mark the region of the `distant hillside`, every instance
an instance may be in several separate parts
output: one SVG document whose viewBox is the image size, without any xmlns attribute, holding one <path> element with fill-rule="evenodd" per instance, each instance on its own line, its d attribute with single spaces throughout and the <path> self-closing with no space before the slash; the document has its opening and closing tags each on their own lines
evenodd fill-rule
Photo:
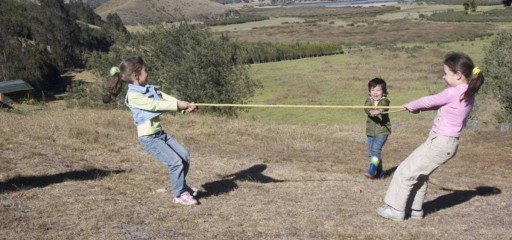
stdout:
<svg viewBox="0 0 512 240">
<path fill-rule="evenodd" d="M 201 20 L 214 18 L 216 15 L 223 14 L 230 8 L 226 6 L 209 0 L 107 0 L 94 10 L 104 19 L 109 13 L 115 12 L 119 15 L 123 22 L 127 25 L 143 24 L 157 21 L 159 22 L 163 21 L 170 22 L 180 20 L 184 18 L 191 20 Z M 96 4 L 101 3 L 101 0 L 89 0 L 87 4 Z"/>
</svg>

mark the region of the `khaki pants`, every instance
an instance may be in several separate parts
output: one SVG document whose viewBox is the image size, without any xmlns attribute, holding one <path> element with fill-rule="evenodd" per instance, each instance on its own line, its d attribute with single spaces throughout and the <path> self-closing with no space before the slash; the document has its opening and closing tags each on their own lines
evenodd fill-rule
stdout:
<svg viewBox="0 0 512 240">
<path fill-rule="evenodd" d="M 457 150 L 459 143 L 458 138 L 453 137 L 443 136 L 431 131 L 426 141 L 412 152 L 398 167 L 395 172 L 383 202 L 400 211 L 405 211 L 408 201 L 412 200 L 411 209 L 418 210 L 422 210 L 422 206 L 427 189 L 429 175 L 435 170 L 454 156 Z"/>
</svg>

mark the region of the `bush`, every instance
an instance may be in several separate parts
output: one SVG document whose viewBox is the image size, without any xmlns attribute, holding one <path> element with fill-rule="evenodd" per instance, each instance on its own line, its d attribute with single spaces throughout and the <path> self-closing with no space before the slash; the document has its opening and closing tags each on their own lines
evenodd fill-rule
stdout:
<svg viewBox="0 0 512 240">
<path fill-rule="evenodd" d="M 500 33 L 491 44 L 485 55 L 484 61 L 486 82 L 484 85 L 484 91 L 491 91 L 497 98 L 504 110 L 504 112 L 499 114 L 499 118 L 498 121 L 508 120 L 508 121 L 512 120 L 512 91 L 509 90 L 512 89 L 512 33 Z"/>
<path fill-rule="evenodd" d="M 100 25 L 105 24 L 99 15 L 95 14 L 93 10 L 80 2 L 74 1 L 66 5 L 63 0 L 42 0 L 34 1 L 0 0 L 0 53 L 0 76 L 7 79 L 23 79 L 29 83 L 35 88 L 34 92 L 35 98 L 62 92 L 65 88 L 67 83 L 59 76 L 64 72 L 70 69 L 83 66 L 83 53 L 94 50 L 99 51 L 107 51 L 114 40 L 110 37 L 113 33 L 99 26 L 90 26 L 90 24 Z"/>
<path fill-rule="evenodd" d="M 259 82 L 250 79 L 244 60 L 243 52 L 238 45 L 232 42 L 226 37 L 214 37 L 210 32 L 203 30 L 196 26 L 184 23 L 177 27 L 166 28 L 158 27 L 136 34 L 124 42 L 120 41 L 113 46 L 108 53 L 96 52 L 88 56 L 87 67 L 100 76 L 104 76 L 104 82 L 110 81 L 108 74 L 110 67 L 118 65 L 121 60 L 129 56 L 138 55 L 143 56 L 149 71 L 150 83 L 161 86 L 163 91 L 180 99 L 203 103 L 245 103 L 260 86 Z M 216 108 L 215 112 L 227 115 L 236 115 L 236 111 L 231 108 Z M 97 102 L 102 101 L 95 92 L 81 97 L 96 96 L 88 101 Z M 123 92 L 117 102 L 118 105 L 122 105 Z"/>
</svg>

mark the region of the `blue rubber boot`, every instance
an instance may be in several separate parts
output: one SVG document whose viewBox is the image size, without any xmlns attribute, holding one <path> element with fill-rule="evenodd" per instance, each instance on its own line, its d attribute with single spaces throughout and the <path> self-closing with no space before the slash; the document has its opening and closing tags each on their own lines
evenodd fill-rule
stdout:
<svg viewBox="0 0 512 240">
<path fill-rule="evenodd" d="M 366 177 L 371 179 L 375 178 L 378 170 L 380 161 L 379 160 L 377 157 L 372 156 L 371 158 L 370 156 L 370 164 L 369 168 L 364 174 Z"/>
<path fill-rule="evenodd" d="M 375 178 L 380 178 L 378 179 L 385 178 L 385 175 L 383 171 L 383 167 L 382 160 L 381 161 L 380 159 L 379 164 L 376 170 Z"/>
</svg>

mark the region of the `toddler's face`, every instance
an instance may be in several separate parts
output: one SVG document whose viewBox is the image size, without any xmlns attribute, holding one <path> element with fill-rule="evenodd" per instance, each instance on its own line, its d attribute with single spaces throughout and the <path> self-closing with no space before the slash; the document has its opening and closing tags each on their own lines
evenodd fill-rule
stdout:
<svg viewBox="0 0 512 240">
<path fill-rule="evenodd" d="M 381 85 L 376 85 L 376 86 L 371 88 L 370 91 L 370 95 L 373 100 L 378 100 L 382 98 L 383 96 L 383 90 Z"/>
</svg>

